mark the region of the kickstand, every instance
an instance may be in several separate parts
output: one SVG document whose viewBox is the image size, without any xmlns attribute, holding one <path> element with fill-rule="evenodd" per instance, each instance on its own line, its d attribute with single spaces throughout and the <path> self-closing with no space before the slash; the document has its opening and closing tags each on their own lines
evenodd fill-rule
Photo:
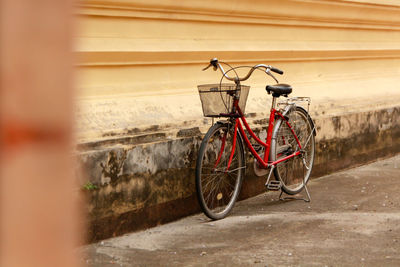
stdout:
<svg viewBox="0 0 400 267">
<path fill-rule="evenodd" d="M 279 196 L 279 200 L 283 201 L 288 200 L 302 200 L 306 202 L 310 202 L 311 200 L 311 198 L 306 184 L 304 187 L 304 188 L 306 192 L 307 198 L 299 198 L 290 196 L 284 197 L 282 197 L 283 192 L 284 193 L 281 189 L 281 192 Z"/>
</svg>

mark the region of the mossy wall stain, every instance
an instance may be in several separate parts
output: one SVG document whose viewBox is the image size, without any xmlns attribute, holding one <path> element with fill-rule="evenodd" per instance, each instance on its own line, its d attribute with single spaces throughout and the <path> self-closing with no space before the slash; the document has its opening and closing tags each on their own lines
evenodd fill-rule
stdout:
<svg viewBox="0 0 400 267">
<path fill-rule="evenodd" d="M 106 162 L 101 162 L 100 165 L 102 169 L 102 184 L 109 183 L 109 182 L 114 183 L 118 182 L 118 177 L 121 173 L 122 169 L 122 167 L 126 159 L 126 155 L 127 153 L 124 149 L 122 152 L 118 151 L 110 151 L 108 155 L 108 158 Z"/>
<path fill-rule="evenodd" d="M 103 157 L 100 163 L 103 178 L 97 182 L 98 189 L 91 192 L 89 207 L 91 220 L 95 220 L 101 218 L 144 208 L 181 198 L 191 196 L 195 191 L 194 182 L 195 154 L 198 149 L 200 140 L 197 136 L 190 138 L 185 138 L 161 143 L 147 144 L 132 147 L 128 149 L 116 148 L 115 150 L 107 151 L 107 158 Z"/>
</svg>

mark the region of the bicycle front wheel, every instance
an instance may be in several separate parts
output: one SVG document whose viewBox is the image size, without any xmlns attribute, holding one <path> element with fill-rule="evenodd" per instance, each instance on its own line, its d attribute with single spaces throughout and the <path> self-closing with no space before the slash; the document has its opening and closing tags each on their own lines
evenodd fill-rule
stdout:
<svg viewBox="0 0 400 267">
<path fill-rule="evenodd" d="M 199 203 L 204 213 L 211 219 L 216 220 L 226 217 L 233 208 L 239 194 L 242 182 L 242 178 L 244 174 L 245 162 L 243 145 L 238 132 L 235 145 L 233 145 L 234 133 L 234 127 L 227 123 L 217 123 L 209 129 L 202 142 L 199 152 L 196 165 L 196 190 Z"/>
<path fill-rule="evenodd" d="M 274 172 L 275 178 L 282 183 L 282 190 L 286 193 L 291 195 L 299 193 L 307 183 L 310 177 L 314 161 L 315 147 L 315 131 L 310 117 L 306 111 L 299 107 L 292 107 L 290 111 L 285 115 L 289 119 L 288 121 L 295 133 L 301 145 L 301 150 L 298 144 L 295 135 L 293 134 L 285 120 L 281 119 L 276 123 L 277 130 L 274 130 L 271 146 L 272 160 L 275 161 L 285 157 L 297 151 L 301 151 L 300 155 L 289 159 L 276 165 Z"/>
</svg>

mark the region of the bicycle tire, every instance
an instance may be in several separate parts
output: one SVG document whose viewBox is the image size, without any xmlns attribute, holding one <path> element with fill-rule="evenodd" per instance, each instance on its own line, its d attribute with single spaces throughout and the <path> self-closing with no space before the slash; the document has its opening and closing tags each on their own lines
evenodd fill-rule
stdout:
<svg viewBox="0 0 400 267">
<path fill-rule="evenodd" d="M 234 127 L 227 123 L 215 123 L 208 131 L 202 141 L 198 155 L 196 166 L 196 187 L 197 197 L 201 208 L 205 215 L 214 220 L 218 220 L 226 217 L 233 208 L 240 192 L 241 185 L 245 170 L 245 160 L 243 143 L 238 131 L 235 148 L 230 167 L 228 171 L 226 171 L 232 149 Z"/>
<path fill-rule="evenodd" d="M 300 107 L 293 106 L 289 108 L 287 112 L 284 115 L 289 118 L 288 122 L 292 127 L 297 136 L 302 147 L 303 152 L 301 156 L 297 156 L 277 164 L 274 170 L 274 175 L 276 180 L 281 182 L 281 188 L 286 194 L 293 195 L 299 193 L 307 183 L 311 175 L 315 154 L 315 129 L 312 120 L 307 111 Z M 284 119 L 279 119 L 275 125 L 272 138 L 271 149 L 272 161 L 275 161 L 292 153 L 299 150 L 299 147 L 293 134 Z"/>
</svg>

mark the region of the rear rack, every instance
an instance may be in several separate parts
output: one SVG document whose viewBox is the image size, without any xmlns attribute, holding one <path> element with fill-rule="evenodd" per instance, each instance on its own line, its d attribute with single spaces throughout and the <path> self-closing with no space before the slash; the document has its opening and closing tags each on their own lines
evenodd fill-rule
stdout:
<svg viewBox="0 0 400 267">
<path fill-rule="evenodd" d="M 280 105 L 283 109 L 284 108 L 289 105 L 294 105 L 302 107 L 307 110 L 308 113 L 311 102 L 311 98 L 309 97 L 290 97 L 292 98 L 282 99 L 278 104 L 279 107 Z"/>
</svg>

